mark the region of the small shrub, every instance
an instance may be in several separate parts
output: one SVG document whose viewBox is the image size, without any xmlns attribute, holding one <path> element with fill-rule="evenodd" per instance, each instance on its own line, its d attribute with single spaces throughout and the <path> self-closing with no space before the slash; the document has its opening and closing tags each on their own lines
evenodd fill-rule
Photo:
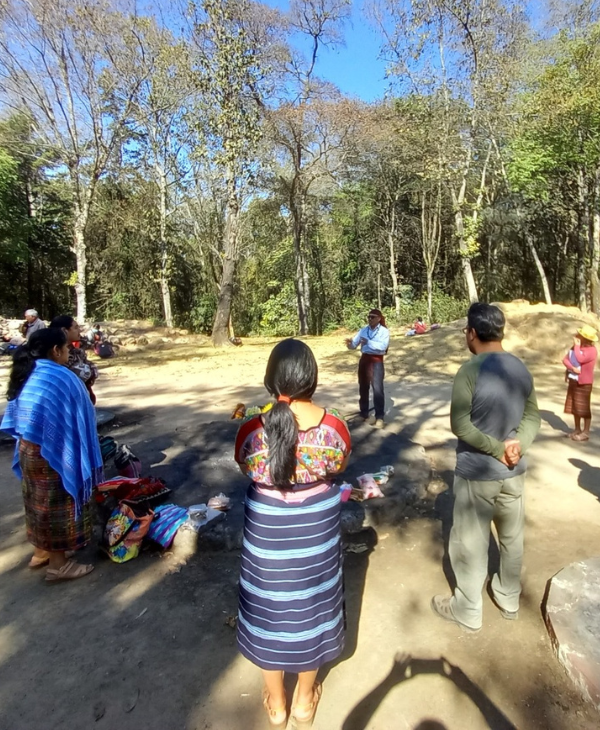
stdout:
<svg viewBox="0 0 600 730">
<path fill-rule="evenodd" d="M 207 294 L 198 300 L 196 304 L 191 310 L 189 314 L 189 326 L 192 331 L 196 333 L 207 334 L 211 335 L 217 306 L 217 299 L 215 295 L 211 294 Z"/>
</svg>

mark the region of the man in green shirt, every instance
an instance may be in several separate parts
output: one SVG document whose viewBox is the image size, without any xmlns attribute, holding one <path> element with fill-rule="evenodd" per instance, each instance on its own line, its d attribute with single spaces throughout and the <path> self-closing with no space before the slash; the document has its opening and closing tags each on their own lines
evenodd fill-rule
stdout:
<svg viewBox="0 0 600 730">
<path fill-rule="evenodd" d="M 527 465 L 523 456 L 535 438 L 541 423 L 532 377 L 524 363 L 502 348 L 505 320 L 500 308 L 484 303 L 474 303 L 469 309 L 467 326 L 464 331 L 467 345 L 474 357 L 460 368 L 454 381 L 451 406 L 451 427 L 458 440 L 454 487 L 455 500 L 449 546 L 449 557 L 457 580 L 453 597 L 434 596 L 430 605 L 437 615 L 470 631 L 480 631 L 482 624 L 482 590 L 487 576 L 488 554 L 491 524 L 495 524 L 499 539 L 500 569 L 490 582 L 493 599 L 505 619 L 517 619 L 521 589 L 520 576 L 522 563 L 524 516 L 523 491 Z"/>
</svg>

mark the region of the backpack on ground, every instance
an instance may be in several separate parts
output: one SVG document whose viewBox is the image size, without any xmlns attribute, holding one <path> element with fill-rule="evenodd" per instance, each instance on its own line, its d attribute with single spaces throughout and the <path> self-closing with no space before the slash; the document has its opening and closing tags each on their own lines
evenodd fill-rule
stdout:
<svg viewBox="0 0 600 730">
<path fill-rule="evenodd" d="M 102 341 L 94 344 L 94 350 L 95 354 L 104 359 L 112 358 L 115 354 L 114 349 L 111 343 L 107 341 Z"/>
</svg>

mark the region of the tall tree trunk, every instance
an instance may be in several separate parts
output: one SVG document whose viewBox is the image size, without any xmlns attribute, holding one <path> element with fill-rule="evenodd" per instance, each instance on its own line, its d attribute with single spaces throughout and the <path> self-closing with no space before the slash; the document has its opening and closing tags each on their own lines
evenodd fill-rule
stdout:
<svg viewBox="0 0 600 730">
<path fill-rule="evenodd" d="M 470 302 L 474 302 L 478 301 L 478 294 L 470 260 L 469 255 L 468 247 L 465 240 L 462 205 L 464 198 L 462 188 L 458 196 L 452 188 L 452 196 L 455 213 L 454 212 L 455 222 L 455 230 L 458 241 L 459 251 L 461 258 L 461 264 L 462 268 L 468 295 Z"/>
<path fill-rule="evenodd" d="M 170 328 L 173 327 L 173 322 L 170 291 L 169 284 L 169 266 L 168 245 L 166 232 L 167 224 L 167 181 L 166 174 L 161 165 L 157 163 L 155 166 L 159 190 L 159 230 L 161 257 L 160 284 L 163 303 L 163 309 L 166 326 Z"/>
<path fill-rule="evenodd" d="M 552 299 L 546 273 L 532 238 L 531 234 L 527 231 L 526 236 L 526 241 L 536 265 L 541 281 L 544 294 L 545 302 L 550 305 L 552 304 Z"/>
<path fill-rule="evenodd" d="M 442 232 L 441 215 L 441 206 L 442 200 L 441 181 L 438 182 L 434 204 L 427 205 L 427 195 L 426 191 L 421 191 L 421 231 L 422 253 L 426 268 L 427 284 L 427 318 L 431 323 L 432 315 L 433 281 L 433 275 L 440 249 Z"/>
<path fill-rule="evenodd" d="M 76 261 L 76 282 L 74 286 L 76 295 L 76 316 L 79 323 L 83 324 L 87 318 L 86 297 L 86 286 L 87 282 L 86 273 L 86 269 L 87 259 L 86 255 L 85 232 L 89 210 L 86 204 L 81 205 L 77 200 L 74 207 L 73 226 L 73 239 L 72 250 L 75 255 Z"/>
<path fill-rule="evenodd" d="M 432 307 L 433 285 L 433 273 L 429 268 L 427 271 L 427 318 L 430 325 L 432 321 Z"/>
<path fill-rule="evenodd" d="M 309 332 L 310 294 L 308 270 L 304 247 L 304 211 L 305 205 L 303 197 L 295 200 L 291 203 L 291 207 L 293 222 L 293 237 L 296 268 L 296 275 L 295 279 L 298 317 L 300 334 L 306 336 Z"/>
<path fill-rule="evenodd" d="M 577 279 L 577 288 L 578 304 L 582 312 L 587 312 L 587 284 L 586 257 L 588 225 L 587 224 L 587 194 L 585 182 L 585 171 L 581 167 L 578 172 L 578 199 L 579 204 L 577 214 Z"/>
<path fill-rule="evenodd" d="M 534 260 L 541 282 L 546 304 L 552 304 L 552 298 L 547 276 L 542 262 L 530 232 L 527 228 L 523 211 L 519 204 L 516 211 L 520 224 L 520 228 L 525 230 L 525 237 L 526 243 Z"/>
<path fill-rule="evenodd" d="M 396 221 L 395 198 L 391 203 L 391 209 L 389 218 L 389 222 L 387 234 L 388 241 L 389 257 L 390 272 L 392 283 L 392 290 L 395 306 L 397 320 L 400 321 L 401 305 L 399 290 L 399 285 L 396 266 L 396 255 L 394 238 L 395 236 L 395 225 Z"/>
<path fill-rule="evenodd" d="M 228 197 L 227 215 L 224 233 L 224 251 L 223 262 L 217 306 L 212 334 L 212 341 L 215 346 L 224 346 L 230 344 L 228 326 L 230 320 L 237 255 L 239 231 L 239 217 L 240 213 L 238 196 L 235 178 L 231 173 L 227 181 Z"/>
<path fill-rule="evenodd" d="M 594 183 L 594 208 L 590 217 L 591 233 L 591 259 L 589 280 L 590 279 L 592 309 L 595 314 L 600 314 L 600 280 L 599 276 L 600 258 L 600 167 L 596 171 Z"/>
</svg>

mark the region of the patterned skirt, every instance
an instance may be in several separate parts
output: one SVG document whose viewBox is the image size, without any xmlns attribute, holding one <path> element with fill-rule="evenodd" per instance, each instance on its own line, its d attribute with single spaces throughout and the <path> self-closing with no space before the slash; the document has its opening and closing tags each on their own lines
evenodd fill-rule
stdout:
<svg viewBox="0 0 600 730">
<path fill-rule="evenodd" d="M 564 411 L 567 414 L 572 414 L 581 418 L 591 418 L 591 402 L 592 384 L 580 384 L 576 381 L 570 379 L 569 381 Z"/>
<path fill-rule="evenodd" d="M 339 488 L 334 486 L 299 503 L 290 504 L 260 493 L 251 485 L 246 498 L 244 538 L 241 563 L 238 643 L 241 653 L 261 669 L 297 672 L 313 670 L 338 657 L 343 650 L 345 629 L 340 516 L 341 502 Z"/>
<path fill-rule="evenodd" d="M 91 533 L 91 525 L 89 505 L 83 507 L 79 516 L 75 520 L 75 502 L 63 487 L 59 474 L 51 468 L 47 461 L 41 457 L 41 446 L 21 439 L 19 447 L 19 461 L 23 476 L 22 484 L 28 541 L 39 549 L 50 551 L 59 551 L 76 550 L 85 546 L 89 541 Z"/>
</svg>

